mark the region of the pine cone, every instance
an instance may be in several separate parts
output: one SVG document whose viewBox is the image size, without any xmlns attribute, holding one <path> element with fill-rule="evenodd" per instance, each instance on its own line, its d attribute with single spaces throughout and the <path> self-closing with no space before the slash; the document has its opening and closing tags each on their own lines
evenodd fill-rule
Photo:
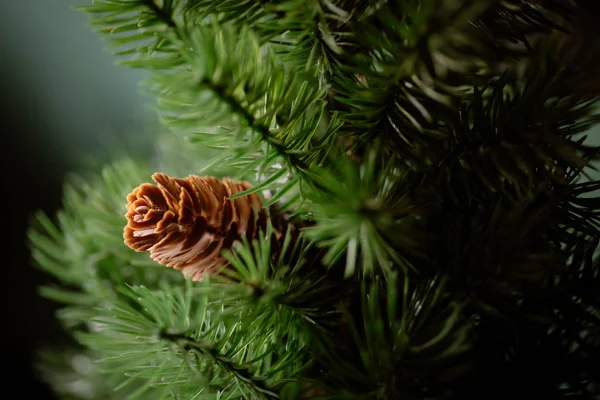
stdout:
<svg viewBox="0 0 600 400">
<path fill-rule="evenodd" d="M 211 177 L 200 177 L 191 175 L 183 179 L 173 178 L 161 173 L 155 173 L 152 177 L 157 185 L 144 183 L 128 195 L 127 225 L 124 229 L 124 240 L 129 247 L 138 252 L 149 251 L 151 258 L 159 263 L 182 271 L 186 277 L 199 282 L 208 273 L 218 273 L 220 269 L 226 265 L 226 261 L 221 255 L 221 250 L 231 248 L 234 242 L 245 236 L 250 240 L 256 237 L 259 229 L 265 229 L 268 217 L 258 196 L 254 194 L 231 200 L 227 197 L 251 188 L 248 182 L 235 182 L 228 178 L 221 180 Z"/>
</svg>

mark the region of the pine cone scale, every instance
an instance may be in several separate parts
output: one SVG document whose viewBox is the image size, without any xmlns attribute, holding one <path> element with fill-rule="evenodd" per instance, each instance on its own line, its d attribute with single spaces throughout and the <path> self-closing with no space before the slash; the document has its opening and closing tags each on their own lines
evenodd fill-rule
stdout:
<svg viewBox="0 0 600 400">
<path fill-rule="evenodd" d="M 184 188 L 181 188 L 180 200 L 178 204 L 179 209 L 178 218 L 178 223 L 184 226 L 192 224 L 194 222 L 194 218 L 196 214 L 196 211 L 193 206 L 191 197 L 188 191 Z"/>
<path fill-rule="evenodd" d="M 198 217 L 189 231 L 182 243 L 183 249 L 186 250 L 190 249 L 198 244 L 198 243 L 207 232 L 209 232 L 209 228 L 207 220 L 203 217 Z"/>
<path fill-rule="evenodd" d="M 172 223 L 175 218 L 175 214 L 171 211 L 167 211 L 163 216 L 163 218 L 157 223 L 155 231 L 156 233 L 160 233 L 166 230 L 170 227 Z"/>
</svg>

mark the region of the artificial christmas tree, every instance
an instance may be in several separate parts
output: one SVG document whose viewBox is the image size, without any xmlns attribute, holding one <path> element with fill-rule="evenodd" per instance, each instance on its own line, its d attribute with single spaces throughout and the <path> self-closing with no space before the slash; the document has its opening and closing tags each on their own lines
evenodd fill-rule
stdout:
<svg viewBox="0 0 600 400">
<path fill-rule="evenodd" d="M 66 305 L 57 314 L 79 346 L 45 351 L 39 365 L 44 376 L 64 398 L 225 399 L 520 399 L 593 398 L 599 393 L 600 373 L 600 200 L 596 197 L 600 182 L 590 177 L 599 149 L 588 144 L 585 133 L 599 120 L 593 109 L 600 95 L 600 39 L 590 26 L 598 6 L 589 0 L 394 0 L 382 1 L 298 0 L 277 1 L 103 0 L 81 7 L 112 43 L 123 64 L 149 70 L 148 92 L 155 97 L 162 124 L 175 135 L 158 136 L 153 163 L 118 159 L 97 176 L 73 181 L 65 190 L 64 210 L 55 223 L 40 213 L 29 232 L 35 260 L 58 279 L 59 286 L 42 287 L 41 294 Z"/>
</svg>

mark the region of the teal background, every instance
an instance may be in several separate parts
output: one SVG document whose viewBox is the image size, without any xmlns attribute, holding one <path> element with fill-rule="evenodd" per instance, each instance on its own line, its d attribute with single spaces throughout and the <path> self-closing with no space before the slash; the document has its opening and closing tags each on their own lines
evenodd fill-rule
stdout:
<svg viewBox="0 0 600 400">
<path fill-rule="evenodd" d="M 88 16 L 70 8 L 76 4 L 87 4 L 88 0 L 3 0 L 0 12 L 0 39 L 2 46 L 0 70 L 3 81 L 3 108 L 23 110 L 13 118 L 27 118 L 18 120 L 18 125 L 37 126 L 42 132 L 35 139 L 37 148 L 44 148 L 41 156 L 55 161 L 60 159 L 60 165 L 73 166 L 78 162 L 82 153 L 103 154 L 106 150 L 105 140 L 122 138 L 126 143 L 143 134 L 144 119 L 142 115 L 148 114 L 138 90 L 138 82 L 145 77 L 141 71 L 115 66 L 115 58 L 105 50 L 106 43 L 86 25 Z M 32 137 L 26 136 L 19 138 L 31 145 Z"/>
<path fill-rule="evenodd" d="M 150 102 L 139 93 L 139 82 L 145 78 L 143 72 L 115 66 L 115 59 L 104 49 L 106 44 L 86 26 L 87 16 L 70 8 L 77 4 L 88 4 L 90 0 L 0 0 L 0 129 L 2 140 L 2 170 L 1 186 L 3 233 L 0 289 L 2 310 L 1 323 L 0 377 L 4 388 L 2 392 L 11 396 L 13 391 L 21 398 L 51 399 L 52 395 L 36 377 L 30 363 L 38 346 L 64 343 L 69 340 L 62 332 L 54 319 L 55 306 L 37 295 L 35 288 L 49 278 L 30 266 L 25 234 L 30 214 L 40 208 L 51 214 L 60 207 L 61 187 L 67 172 L 79 169 L 93 161 L 96 165 L 107 160 L 110 152 L 124 151 L 134 156 L 145 156 L 156 119 L 146 106 Z"/>
</svg>

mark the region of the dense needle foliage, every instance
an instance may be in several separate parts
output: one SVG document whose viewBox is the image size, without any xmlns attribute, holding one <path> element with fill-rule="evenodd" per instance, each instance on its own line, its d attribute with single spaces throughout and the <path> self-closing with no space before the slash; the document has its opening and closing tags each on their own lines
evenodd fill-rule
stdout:
<svg viewBox="0 0 600 400">
<path fill-rule="evenodd" d="M 140 398 L 145 399 L 524 399 L 593 398 L 600 393 L 600 182 L 591 176 L 600 149 L 589 144 L 586 134 L 600 119 L 595 112 L 600 93 L 600 38 L 593 26 L 600 16 L 594 0 L 96 0 L 82 7 L 122 64 L 150 72 L 146 87 L 169 134 L 156 141 L 157 165 L 118 159 L 97 175 L 74 178 L 65 189 L 64 209 L 55 219 L 37 214 L 29 235 L 38 265 L 56 278 L 57 286 L 41 287 L 41 294 L 65 305 L 57 315 L 79 344 L 71 350 L 50 349 L 41 356 L 40 369 L 57 393 L 68 399 Z M 264 204 L 285 213 L 291 225 L 275 253 L 270 224 L 257 240 L 240 243 L 224 254 L 231 265 L 226 275 L 193 282 L 124 246 L 122 236 L 127 194 L 156 172 L 224 176 L 251 181 L 253 188 L 238 195 L 267 193 Z"/>
</svg>

